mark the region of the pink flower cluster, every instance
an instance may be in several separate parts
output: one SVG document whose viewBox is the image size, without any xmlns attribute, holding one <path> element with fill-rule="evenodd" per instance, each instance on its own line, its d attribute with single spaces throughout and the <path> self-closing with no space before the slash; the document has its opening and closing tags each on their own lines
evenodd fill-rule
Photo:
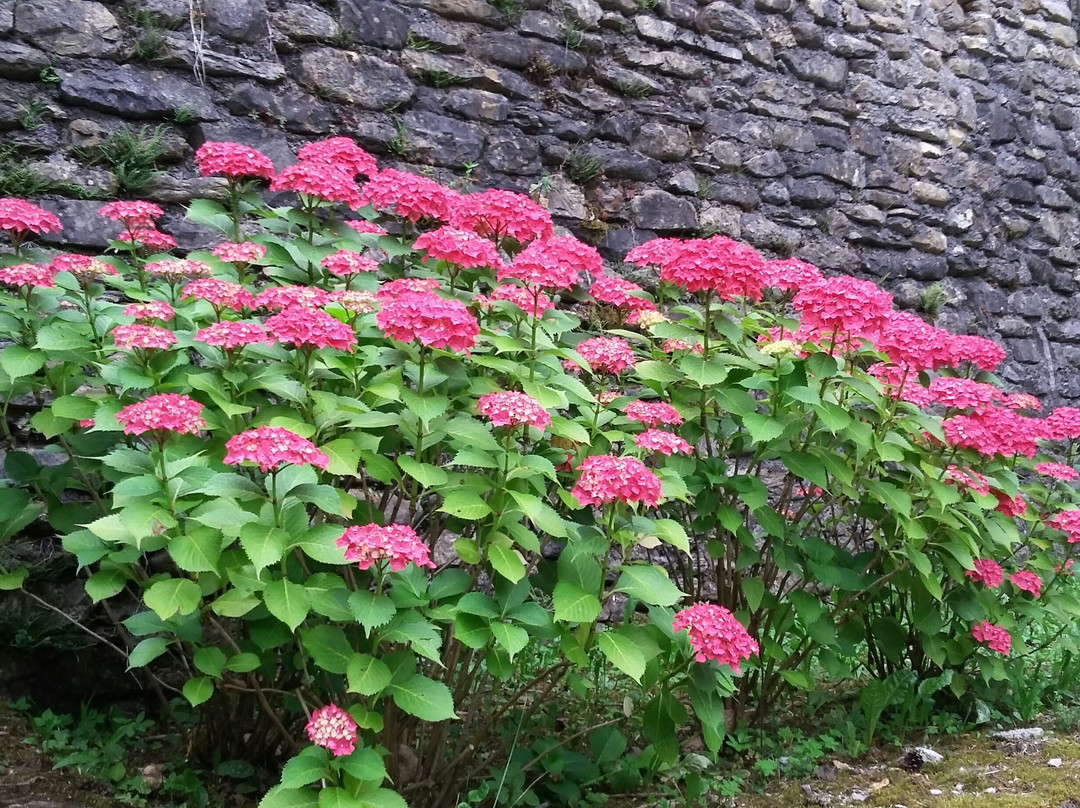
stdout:
<svg viewBox="0 0 1080 808">
<path fill-rule="evenodd" d="M 1073 509 L 1060 512 L 1047 523 L 1056 530 L 1064 531 L 1067 535 L 1067 542 L 1071 544 L 1080 542 L 1080 509 Z"/>
<path fill-rule="evenodd" d="M 661 494 L 661 483 L 659 478 L 639 460 L 633 457 L 618 457 L 607 455 L 597 455 L 586 458 L 578 468 L 582 473 L 570 494 L 582 505 L 603 505 L 618 501 L 627 504 L 640 502 L 649 507 L 657 507 Z"/>
<path fill-rule="evenodd" d="M 658 453 L 668 456 L 678 453 L 689 454 L 693 453 L 693 448 L 686 440 L 675 434 L 659 429 L 651 428 L 639 434 L 634 437 L 635 445 L 641 449 Z"/>
<path fill-rule="evenodd" d="M 118 348 L 125 349 L 166 349 L 177 343 L 177 337 L 170 330 L 160 327 L 136 323 L 127 325 L 121 325 L 114 328 L 111 333 Z"/>
<path fill-rule="evenodd" d="M 305 729 L 309 739 L 313 744 L 328 749 L 335 756 L 344 756 L 351 755 L 355 749 L 358 738 L 358 726 L 353 718 L 345 711 L 333 703 L 313 711 Z"/>
<path fill-rule="evenodd" d="M 53 232 L 58 232 L 63 229 L 62 225 L 58 217 L 52 213 L 38 206 L 21 199 L 8 197 L 0 199 L 0 229 L 21 236 L 27 233 L 42 234 Z"/>
<path fill-rule="evenodd" d="M 138 303 L 133 303 L 126 305 L 123 311 L 124 315 L 142 321 L 150 321 L 157 320 L 163 322 L 167 322 L 174 318 L 175 312 L 172 306 L 165 301 L 153 300 L 148 302 Z"/>
<path fill-rule="evenodd" d="M 1010 518 L 1024 515 L 1027 510 L 1027 503 L 1019 493 L 1014 497 L 1009 497 L 1001 491 L 995 489 L 991 491 L 997 499 L 998 503 L 995 510 Z"/>
<path fill-rule="evenodd" d="M 980 473 L 968 468 L 964 468 L 954 465 L 950 465 L 946 470 L 946 474 L 948 478 L 959 486 L 968 488 L 984 496 L 989 496 L 990 492 L 990 488 L 988 480 Z"/>
<path fill-rule="evenodd" d="M 151 275 L 162 278 L 171 283 L 177 282 L 186 278 L 209 278 L 212 273 L 212 268 L 204 262 L 190 259 L 164 259 L 157 261 L 149 262 L 144 266 L 145 271 Z"/>
<path fill-rule="evenodd" d="M 256 307 L 254 297 L 242 286 L 236 283 L 216 278 L 203 278 L 192 281 L 184 288 L 181 294 L 181 300 L 194 299 L 203 299 L 208 301 L 219 316 L 224 310 L 230 310 L 238 312 Z"/>
<path fill-rule="evenodd" d="M 544 429 L 551 424 L 551 416 L 533 397 L 521 392 L 508 391 L 488 394 L 481 396 L 478 402 L 478 412 L 488 417 L 494 426 L 511 426 L 530 425 L 538 429 Z"/>
<path fill-rule="evenodd" d="M 240 179 L 248 177 L 260 177 L 268 180 L 274 177 L 274 167 L 272 161 L 265 155 L 253 148 L 232 142 L 219 142 L 207 141 L 196 150 L 194 161 L 202 176 L 222 175 L 234 179 Z"/>
<path fill-rule="evenodd" d="M 577 283 L 583 270 L 595 274 L 602 274 L 602 260 L 595 248 L 584 244 L 572 236 L 561 236 L 543 240 L 534 240 L 507 265 L 503 266 L 497 273 L 497 280 L 501 282 L 509 278 L 519 280 L 526 285 L 549 289 L 569 289 Z"/>
<path fill-rule="evenodd" d="M 330 165 L 343 169 L 354 178 L 358 174 L 373 176 L 378 170 L 375 158 L 355 143 L 352 139 L 345 137 L 334 137 L 307 144 L 298 151 L 297 156 L 301 162 Z"/>
<path fill-rule="evenodd" d="M 1003 583 L 1004 575 L 1001 566 L 991 559 L 975 559 L 973 562 L 974 570 L 965 570 L 965 575 L 971 579 L 973 583 L 982 583 L 990 589 L 996 589 Z"/>
<path fill-rule="evenodd" d="M 255 307 L 274 311 L 294 306 L 309 307 L 322 307 L 329 301 L 329 296 L 324 290 L 309 286 L 297 285 L 267 287 L 260 291 L 254 298 Z"/>
<path fill-rule="evenodd" d="M 872 282 L 861 280 L 848 276 L 826 278 L 799 291 L 793 301 L 793 306 L 802 316 L 800 332 L 813 334 L 816 342 L 826 337 L 838 344 L 851 339 L 857 344 L 863 340 L 872 340 L 876 338 L 882 325 L 887 321 L 891 311 L 892 296 Z"/>
<path fill-rule="evenodd" d="M 474 345 L 479 334 L 479 326 L 475 318 L 461 301 L 443 298 L 431 292 L 406 294 L 384 303 L 382 308 L 376 315 L 376 324 L 388 337 L 403 342 L 417 341 L 425 346 L 467 353 Z"/>
<path fill-rule="evenodd" d="M 346 290 L 336 290 L 330 293 L 330 298 L 344 309 L 354 315 L 367 313 L 377 310 L 377 300 L 374 294 L 366 291 Z"/>
<path fill-rule="evenodd" d="M 70 253 L 64 253 L 53 258 L 49 265 L 49 269 L 54 273 L 66 271 L 72 274 L 82 283 L 87 283 L 99 277 L 118 274 L 115 267 L 99 259 L 86 255 Z"/>
<path fill-rule="evenodd" d="M 687 631 L 689 641 L 698 662 L 713 660 L 722 665 L 728 665 L 736 675 L 741 674 L 740 665 L 742 660 L 748 660 L 759 653 L 759 646 L 729 610 L 719 605 L 704 603 L 697 603 L 676 613 L 673 622 L 673 631 Z"/>
<path fill-rule="evenodd" d="M 252 264 L 262 259 L 267 251 L 265 246 L 252 242 L 225 242 L 213 247 L 212 254 L 220 260 L 229 263 L 244 265 Z"/>
<path fill-rule="evenodd" d="M 387 235 L 387 231 L 379 225 L 363 219 L 357 220 L 347 220 L 343 223 L 348 226 L 358 233 L 363 234 L 371 234 L 379 236 Z"/>
<path fill-rule="evenodd" d="M 430 221 L 448 222 L 459 194 L 426 177 L 394 169 L 383 169 L 372 176 L 364 185 L 360 195 L 360 206 L 369 205 L 380 211 L 395 214 L 411 222 Z"/>
<path fill-rule="evenodd" d="M 500 268 L 502 263 L 495 245 L 489 240 L 481 237 L 470 231 L 445 226 L 423 233 L 414 242 L 414 249 L 426 252 L 425 263 L 428 259 L 443 260 L 462 268 L 483 267 Z"/>
<path fill-rule="evenodd" d="M 553 222 L 547 210 L 525 195 L 508 190 L 492 189 L 476 193 L 458 196 L 451 210 L 450 224 L 457 228 L 470 230 L 482 236 L 498 240 L 510 238 L 523 245 L 536 239 L 550 238 L 553 234 Z"/>
<path fill-rule="evenodd" d="M 134 229 L 126 230 L 118 235 L 117 240 L 123 242 L 136 244 L 151 250 L 166 251 L 177 246 L 176 238 L 155 228 L 136 228 Z"/>
<path fill-rule="evenodd" d="M 1010 581 L 1016 588 L 1031 594 L 1036 598 L 1040 597 L 1042 582 L 1040 578 L 1034 573 L 1027 571 L 1018 571 L 1010 575 Z"/>
<path fill-rule="evenodd" d="M 533 290 L 510 284 L 502 284 L 493 290 L 488 298 L 491 302 L 501 300 L 510 302 L 517 306 L 530 316 L 541 318 L 546 311 L 555 308 L 549 297 L 538 288 Z"/>
<path fill-rule="evenodd" d="M 226 442 L 227 451 L 223 462 L 228 465 L 236 465 L 246 461 L 255 462 L 264 473 L 282 464 L 304 465 L 308 464 L 325 469 L 329 462 L 328 456 L 303 437 L 281 427 L 262 426 L 235 435 Z"/>
<path fill-rule="evenodd" d="M 1064 481 L 1071 481 L 1076 479 L 1080 474 L 1072 467 L 1064 464 L 1053 462 L 1044 462 L 1036 465 L 1034 468 L 1037 473 Z"/>
<path fill-rule="evenodd" d="M 761 273 L 764 286 L 790 291 L 798 291 L 822 280 L 823 276 L 819 268 L 814 265 L 796 258 L 772 260 L 764 262 Z"/>
<path fill-rule="evenodd" d="M 0 284 L 13 287 L 34 287 L 49 288 L 53 287 L 55 271 L 49 266 L 42 267 L 30 264 L 18 264 L 0 267 Z"/>
<path fill-rule="evenodd" d="M 974 639 L 978 642 L 986 644 L 990 649 L 1005 656 L 1009 655 L 1011 647 L 1011 636 L 1007 630 L 983 620 L 973 626 L 971 632 Z"/>
<path fill-rule="evenodd" d="M 624 279 L 613 276 L 601 276 L 595 280 L 589 291 L 594 300 L 631 311 L 655 310 L 655 305 L 644 294 L 644 290 L 638 285 Z"/>
<path fill-rule="evenodd" d="M 1038 451 L 1037 441 L 1048 437 L 1048 419 L 1038 419 L 1020 415 L 1011 409 L 999 407 L 990 407 L 969 415 L 958 415 L 945 419 L 942 424 L 946 440 L 950 445 L 962 448 L 971 448 L 988 458 L 998 454 L 1006 457 L 1021 455 L 1032 459 Z"/>
<path fill-rule="evenodd" d="M 649 427 L 655 427 L 661 425 L 679 425 L 683 424 L 683 418 L 673 406 L 665 402 L 655 401 L 635 400 L 628 403 L 623 407 L 622 411 L 629 420 L 639 422 Z"/>
<path fill-rule="evenodd" d="M 117 421 L 122 425 L 125 434 L 142 434 L 146 432 L 170 432 L 194 434 L 207 425 L 201 415 L 204 406 L 185 395 L 175 394 L 158 394 L 123 408 L 116 415 Z"/>
<path fill-rule="evenodd" d="M 577 347 L 577 352 L 586 362 L 593 373 L 605 373 L 617 374 L 633 366 L 636 362 L 636 358 L 630 344 L 622 338 L 594 337 L 582 341 Z M 578 367 L 572 360 L 565 360 L 564 365 L 570 372 L 577 372 Z"/>
<path fill-rule="evenodd" d="M 357 340 L 352 327 L 321 310 L 308 308 L 303 306 L 291 306 L 266 319 L 266 331 L 277 341 L 299 347 L 328 348 L 351 351 Z"/>
<path fill-rule="evenodd" d="M 126 229 L 132 230 L 141 228 L 157 230 L 155 220 L 163 216 L 163 210 L 156 204 L 146 201 L 135 201 L 119 200 L 106 204 L 98 210 L 98 214 L 105 218 L 122 223 Z"/>
<path fill-rule="evenodd" d="M 626 262 L 642 265 L 654 265 L 659 267 L 661 280 L 679 285 L 691 292 L 713 292 L 722 300 L 741 298 L 760 300 L 766 277 L 764 259 L 751 247 L 721 235 L 709 238 L 683 241 L 672 239 L 658 239 L 635 247 L 626 256 Z"/>
<path fill-rule="evenodd" d="M 321 266 L 337 277 L 347 277 L 362 273 L 378 271 L 378 262 L 357 252 L 345 249 L 341 249 L 336 252 L 322 259 Z"/>
<path fill-rule="evenodd" d="M 439 280 L 432 278 L 401 278 L 381 284 L 376 294 L 376 298 L 380 303 L 385 304 L 392 302 L 404 296 L 412 294 L 422 294 L 435 292 L 439 287 Z"/>
<path fill-rule="evenodd" d="M 218 321 L 198 330 L 194 339 L 209 345 L 231 350 L 241 346 L 263 342 L 268 343 L 272 342 L 263 326 L 257 323 L 230 321 Z"/>
<path fill-rule="evenodd" d="M 366 570 L 373 565 L 387 560 L 392 571 L 402 571 L 410 562 L 422 567 L 435 568 L 434 563 L 430 560 L 428 547 L 410 526 L 401 524 L 349 526 L 336 541 L 337 546 L 345 549 L 345 561 L 356 562 L 360 570 Z"/>
<path fill-rule="evenodd" d="M 281 170 L 271 181 L 270 190 L 275 191 L 291 190 L 298 194 L 343 204 L 353 209 L 361 207 L 360 190 L 355 181 L 355 173 L 350 173 L 350 169 L 336 163 L 300 161 Z"/>
<path fill-rule="evenodd" d="M 929 391 L 933 401 L 949 409 L 961 409 L 984 410 L 1003 399 L 1002 391 L 992 385 L 964 378 L 938 377 L 932 380 L 929 386 Z"/>
</svg>

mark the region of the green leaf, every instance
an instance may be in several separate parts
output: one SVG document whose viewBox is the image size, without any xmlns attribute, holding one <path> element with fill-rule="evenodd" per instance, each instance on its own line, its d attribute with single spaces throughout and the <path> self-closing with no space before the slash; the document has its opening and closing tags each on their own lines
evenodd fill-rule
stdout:
<svg viewBox="0 0 1080 808">
<path fill-rule="evenodd" d="M 681 524 L 671 519 L 654 519 L 652 524 L 657 537 L 662 541 L 690 555 L 690 541 L 685 529 Z"/>
<path fill-rule="evenodd" d="M 565 522 L 553 508 L 536 495 L 515 491 L 510 491 L 512 498 L 539 530 L 551 536 L 558 538 L 565 538 L 569 535 Z"/>
<path fill-rule="evenodd" d="M 680 373 L 669 363 L 661 361 L 647 360 L 634 365 L 633 372 L 637 377 L 645 381 L 655 381 L 663 383 L 680 381 L 684 375 Z"/>
<path fill-rule="evenodd" d="M 601 610 L 601 605 L 597 596 L 568 581 L 559 581 L 555 586 L 552 594 L 556 620 L 565 622 L 582 623 L 590 623 L 596 620 Z"/>
<path fill-rule="evenodd" d="M 389 789 L 380 787 L 370 791 L 366 791 L 358 795 L 358 808 L 409 808 L 403 797 L 396 792 Z"/>
<path fill-rule="evenodd" d="M 95 604 L 118 594 L 123 590 L 127 577 L 121 569 L 115 568 L 104 568 L 97 571 L 86 581 L 85 588 L 88 595 Z"/>
<path fill-rule="evenodd" d="M 276 564 L 281 560 L 285 553 L 289 543 L 289 534 L 281 528 L 268 526 L 259 522 L 250 522 L 241 528 L 239 536 L 241 546 L 254 566 L 257 573 L 269 566 Z"/>
<path fill-rule="evenodd" d="M 748 577 L 742 579 L 742 589 L 748 605 L 751 611 L 756 611 L 760 606 L 765 590 L 765 584 L 761 578 Z"/>
<path fill-rule="evenodd" d="M 186 579 L 167 579 L 158 581 L 145 591 L 143 597 L 146 606 L 156 613 L 160 619 L 165 620 L 176 614 L 186 615 L 195 611 L 201 602 L 201 590 L 196 582 Z"/>
<path fill-rule="evenodd" d="M 502 622 L 492 622 L 489 627 L 495 640 L 507 653 L 511 660 L 528 645 L 529 639 L 528 633 L 518 626 Z"/>
<path fill-rule="evenodd" d="M 804 479 L 825 490 L 829 489 L 829 482 L 824 463 L 818 458 L 810 454 L 793 452 L 781 452 L 780 457 L 785 466 L 797 477 Z"/>
<path fill-rule="evenodd" d="M 365 696 L 374 696 L 381 692 L 390 684 L 392 677 L 392 672 L 385 662 L 366 654 L 353 654 L 349 659 L 347 667 L 348 691 L 360 693 Z"/>
<path fill-rule="evenodd" d="M 93 346 L 88 337 L 71 324 L 60 322 L 53 322 L 41 328 L 37 334 L 36 348 L 46 352 L 76 352 L 86 356 L 93 350 Z"/>
<path fill-rule="evenodd" d="M 281 784 L 282 788 L 298 788 L 318 781 L 327 776 L 329 755 L 326 749 L 316 746 L 308 746 L 287 762 L 282 769 Z"/>
<path fill-rule="evenodd" d="M 906 516 L 912 512 L 912 501 L 910 495 L 899 488 L 887 482 L 876 480 L 869 480 L 865 484 L 868 491 L 885 504 L 896 514 Z"/>
<path fill-rule="evenodd" d="M 391 684 L 389 689 L 395 703 L 403 711 L 426 721 L 434 722 L 452 719 L 457 717 L 454 710 L 452 694 L 445 684 L 419 674 L 411 674 L 400 681 Z"/>
<path fill-rule="evenodd" d="M 275 786 L 263 797 L 257 808 L 317 808 L 319 799 L 316 793 L 308 789 L 299 789 L 285 788 L 281 786 Z"/>
<path fill-rule="evenodd" d="M 318 447 L 330 458 L 326 470 L 331 474 L 341 476 L 353 476 L 357 474 L 361 450 L 356 442 L 347 437 L 342 437 Z"/>
<path fill-rule="evenodd" d="M 607 630 L 597 636 L 597 645 L 606 658 L 617 668 L 639 683 L 649 658 L 645 651 L 632 638 L 619 630 Z"/>
<path fill-rule="evenodd" d="M 184 696 L 194 708 L 207 701 L 212 697 L 214 690 L 214 684 L 211 678 L 204 676 L 190 679 L 183 685 L 182 691 Z"/>
<path fill-rule="evenodd" d="M 771 415 L 755 413 L 747 413 L 743 418 L 743 425 L 750 434 L 753 443 L 764 443 L 778 438 L 784 431 L 784 425 L 781 420 Z"/>
<path fill-rule="evenodd" d="M 686 377 L 700 388 L 706 388 L 724 382 L 729 372 L 730 368 L 718 362 L 714 359 L 706 360 L 694 355 L 690 355 L 685 357 L 678 362 L 679 369 L 685 373 Z"/>
<path fill-rule="evenodd" d="M 179 568 L 187 572 L 212 572 L 216 571 L 221 551 L 221 538 L 216 531 L 203 529 L 190 530 L 192 532 L 170 539 L 167 548 L 170 555 Z"/>
<path fill-rule="evenodd" d="M 451 401 L 445 396 L 428 394 L 420 395 L 407 388 L 401 388 L 401 398 L 409 410 L 424 422 L 428 423 L 444 414 L 449 407 Z"/>
<path fill-rule="evenodd" d="M 310 599 L 306 589 L 301 585 L 280 578 L 268 584 L 263 592 L 263 598 L 267 609 L 294 632 L 307 616 L 310 608 Z"/>
<path fill-rule="evenodd" d="M 343 631 L 336 626 L 320 625 L 301 632 L 301 641 L 305 650 L 310 654 L 317 666 L 333 674 L 344 674 L 353 655 L 353 649 Z"/>
<path fill-rule="evenodd" d="M 403 455 L 398 458 L 398 466 L 407 474 L 425 487 L 444 485 L 449 481 L 449 476 L 446 471 L 433 465 L 416 461 L 412 456 Z"/>
<path fill-rule="evenodd" d="M 356 619 L 369 634 L 376 629 L 386 625 L 394 616 L 397 610 L 393 601 L 387 595 L 378 595 L 366 590 L 359 590 L 354 592 L 349 596 L 348 605 Z"/>
<path fill-rule="evenodd" d="M 491 513 L 491 508 L 484 499 L 473 491 L 458 487 L 447 494 L 439 511 L 467 520 L 478 520 Z"/>
<path fill-rule="evenodd" d="M 865 723 L 864 741 L 868 747 L 872 740 L 879 718 L 890 702 L 890 695 L 885 684 L 879 680 L 872 680 L 864 685 L 859 696 L 859 703 L 864 715 Z"/>
<path fill-rule="evenodd" d="M 0 367 L 11 380 L 32 375 L 45 364 L 45 354 L 33 351 L 20 345 L 11 345 L 0 351 Z"/>
<path fill-rule="evenodd" d="M 341 758 L 336 761 L 342 770 L 358 780 L 373 782 L 377 784 L 384 782 L 387 776 L 385 764 L 382 757 L 374 748 L 358 749 L 351 755 Z M 361 799 L 367 793 L 366 789 L 361 795 Z"/>
<path fill-rule="evenodd" d="M 216 677 L 220 675 L 227 661 L 227 656 L 223 650 L 214 646 L 206 646 L 197 650 L 194 655 L 193 660 L 195 667 L 201 672 L 212 677 Z"/>
<path fill-rule="evenodd" d="M 22 586 L 28 575 L 28 569 L 24 567 L 20 567 L 1 574 L 0 575 L 0 591 L 9 591 L 21 589 Z"/>
<path fill-rule="evenodd" d="M 493 543 L 488 549 L 488 558 L 493 568 L 501 575 L 512 583 L 516 583 L 526 576 L 525 566 L 520 555 L 511 547 Z"/>
<path fill-rule="evenodd" d="M 167 639 L 160 637 L 150 637 L 139 642 L 132 650 L 129 655 L 129 669 L 143 667 L 167 651 L 169 643 Z"/>
<path fill-rule="evenodd" d="M 615 591 L 623 592 L 649 605 L 671 606 L 677 603 L 684 595 L 660 567 L 650 564 L 624 565 Z M 555 613 L 558 614 L 558 606 Z"/>
</svg>

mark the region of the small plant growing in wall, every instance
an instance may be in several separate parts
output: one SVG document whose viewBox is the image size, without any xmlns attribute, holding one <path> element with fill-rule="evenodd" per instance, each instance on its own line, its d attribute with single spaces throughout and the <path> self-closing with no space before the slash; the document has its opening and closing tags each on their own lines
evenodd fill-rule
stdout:
<svg viewBox="0 0 1080 808">
<path fill-rule="evenodd" d="M 40 127 L 47 111 L 47 105 L 39 98 L 34 98 L 19 105 L 17 112 L 17 119 L 19 124 L 24 130 L 33 131 Z"/>
<path fill-rule="evenodd" d="M 126 125 L 107 137 L 99 144 L 76 149 L 74 154 L 87 165 L 107 165 L 116 176 L 120 194 L 134 195 L 144 190 L 160 173 L 157 166 L 164 153 L 163 140 L 168 128 L 164 126 L 153 127 L 145 126 L 135 128 Z"/>
<path fill-rule="evenodd" d="M 404 159 L 408 157 L 410 151 L 407 138 L 407 131 L 404 122 L 397 121 L 395 134 L 391 140 L 387 143 L 387 149 L 390 154 Z"/>
<path fill-rule="evenodd" d="M 632 98 L 646 98 L 653 94 L 653 88 L 646 84 L 632 81 L 618 81 L 614 86 L 616 90 L 622 94 Z"/>
<path fill-rule="evenodd" d="M 945 303 L 945 290 L 941 283 L 935 283 L 921 290 L 919 299 L 918 310 L 924 314 L 932 321 L 937 319 Z"/>
<path fill-rule="evenodd" d="M 134 43 L 134 58 L 144 61 L 151 61 L 161 56 L 166 44 L 164 32 L 169 28 L 167 22 L 158 14 L 141 5 L 130 10 L 127 15 L 132 25 L 139 30 Z"/>
<path fill-rule="evenodd" d="M 523 12 L 524 8 L 522 0 L 489 0 L 489 4 L 500 12 L 511 22 L 516 22 Z"/>
<path fill-rule="evenodd" d="M 563 172 L 568 179 L 580 185 L 588 184 L 603 175 L 605 165 L 601 158 L 589 155 L 579 147 L 574 147 L 568 155 L 563 165 Z"/>
</svg>

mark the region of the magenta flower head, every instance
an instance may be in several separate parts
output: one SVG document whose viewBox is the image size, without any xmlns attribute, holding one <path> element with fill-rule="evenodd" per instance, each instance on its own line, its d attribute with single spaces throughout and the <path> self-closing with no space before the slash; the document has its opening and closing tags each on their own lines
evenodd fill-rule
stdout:
<svg viewBox="0 0 1080 808">
<path fill-rule="evenodd" d="M 196 433 L 206 425 L 201 415 L 203 405 L 184 395 L 178 394 L 159 394 L 151 396 L 140 402 L 126 406 L 118 412 L 116 418 L 122 426 L 125 434 L 141 434 L 147 432 L 175 432 L 181 434 Z"/>
<path fill-rule="evenodd" d="M 979 642 L 985 644 L 993 651 L 1008 656 L 1011 648 L 1011 636 L 1007 630 L 983 620 L 973 626 L 971 632 L 974 639 Z"/>
<path fill-rule="evenodd" d="M 524 393 L 512 391 L 487 394 L 480 397 L 478 403 L 478 412 L 488 417 L 494 426 L 508 426 L 513 427 L 527 424 L 542 430 L 551 424 L 551 417 L 534 398 Z"/>
<path fill-rule="evenodd" d="M 582 472 L 570 495 L 583 505 L 603 505 L 618 501 L 627 504 L 640 502 L 649 507 L 657 507 L 661 493 L 661 480 L 639 460 L 633 457 L 617 457 L 606 455 L 587 457 L 579 468 Z"/>
<path fill-rule="evenodd" d="M 282 464 L 304 465 L 308 464 L 325 469 L 329 462 L 328 456 L 303 437 L 281 427 L 262 426 L 233 436 L 226 444 L 227 452 L 223 462 L 228 465 L 236 465 L 246 461 L 255 462 L 264 473 Z"/>
<path fill-rule="evenodd" d="M 759 646 L 729 610 L 719 605 L 704 603 L 698 603 L 676 613 L 672 627 L 676 631 L 686 630 L 697 661 L 705 662 L 711 659 L 722 665 L 729 665 L 735 674 L 740 674 L 740 662 L 759 653 Z"/>
<path fill-rule="evenodd" d="M 358 563 L 359 569 L 366 570 L 372 565 L 387 560 L 392 571 L 402 571 L 410 562 L 422 567 L 434 568 L 434 563 L 430 560 L 428 547 L 410 526 L 401 524 L 382 525 L 349 526 L 336 541 L 337 546 L 344 549 L 346 561 Z"/>
<path fill-rule="evenodd" d="M 335 756 L 348 756 L 354 751 L 358 737 L 358 726 L 351 716 L 344 710 L 333 703 L 324 707 L 314 710 L 306 726 L 307 735 L 313 744 L 326 748 Z"/>
</svg>

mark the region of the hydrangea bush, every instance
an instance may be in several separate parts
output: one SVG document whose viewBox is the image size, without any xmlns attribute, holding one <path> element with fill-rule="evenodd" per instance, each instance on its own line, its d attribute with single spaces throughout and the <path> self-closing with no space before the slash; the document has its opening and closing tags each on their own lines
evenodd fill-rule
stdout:
<svg viewBox="0 0 1080 808">
<path fill-rule="evenodd" d="M 595 249 L 555 230 L 548 212 L 524 195 L 498 189 L 463 195 L 422 176 L 385 168 L 345 137 L 306 145 L 295 164 L 277 173 L 265 155 L 236 143 L 205 143 L 195 155 L 201 173 L 227 179 L 227 203 L 193 202 L 187 217 L 222 234 L 217 247 L 177 258 L 150 202 L 111 202 L 100 213 L 124 228 L 106 256 L 41 256 L 28 243 L 62 223 L 26 200 L 0 200 L 0 223 L 13 245 L 0 270 L 6 488 L 0 488 L 0 539 L 44 518 L 85 572 L 87 594 L 121 620 L 131 662 L 214 717 L 242 715 L 246 748 L 291 757 L 263 806 L 455 806 L 472 783 L 513 770 L 522 785 L 494 797 L 513 803 L 578 736 L 556 739 L 538 753 L 493 744 L 505 722 L 527 723 L 566 676 L 586 684 L 600 659 L 628 683 L 610 696 L 622 720 L 601 722 L 580 739 L 599 757 L 636 746 L 625 788 L 676 762 L 689 723 L 716 754 L 731 722 L 825 676 L 874 678 L 863 707 L 876 717 L 889 703 L 888 681 L 899 673 L 949 686 L 955 696 L 1008 676 L 1033 621 L 1070 620 L 1080 609 L 1069 580 L 1080 515 L 1072 485 L 1080 411 L 1062 407 L 1042 417 L 1034 397 L 1003 392 L 991 374 L 1005 353 L 982 337 L 951 334 L 894 308 L 887 292 L 854 277 L 828 277 L 800 260 L 771 261 L 729 238 L 648 241 L 625 259 L 656 271 L 652 293 L 608 272 Z M 294 192 L 295 204 L 271 208 L 258 190 Z M 2 588 L 23 586 L 26 569 L 0 569 Z"/>
</svg>

